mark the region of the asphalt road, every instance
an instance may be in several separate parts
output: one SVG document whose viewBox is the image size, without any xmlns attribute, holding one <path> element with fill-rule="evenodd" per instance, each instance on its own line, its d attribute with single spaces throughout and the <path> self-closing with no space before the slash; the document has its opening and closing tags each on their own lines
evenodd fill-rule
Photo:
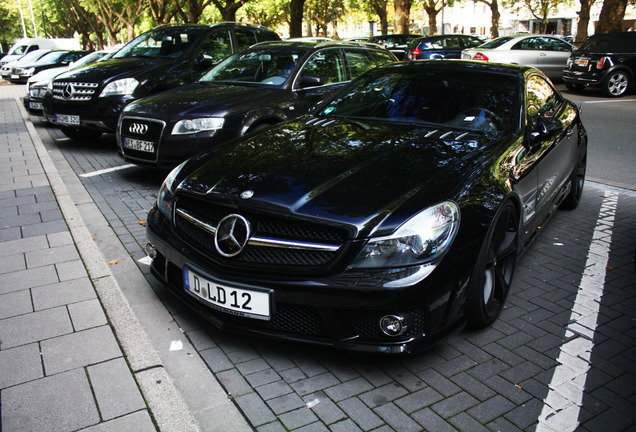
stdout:
<svg viewBox="0 0 636 432">
<path fill-rule="evenodd" d="M 32 119 L 46 147 L 59 149 L 98 207 L 109 227 L 95 226 L 96 231 L 114 234 L 95 236 L 104 257 L 113 257 L 122 246 L 146 279 L 148 287 L 130 285 L 131 272 L 112 265 L 112 271 L 137 314 L 143 315 L 143 296 L 159 296 L 191 346 L 202 359 L 255 430 L 336 431 L 503 430 L 560 430 L 602 431 L 633 430 L 636 425 L 636 281 L 633 257 L 636 238 L 636 182 L 633 177 L 636 147 L 633 143 L 633 123 L 636 116 L 636 95 L 608 101 L 595 92 L 576 95 L 565 91 L 566 96 L 582 105 L 590 140 L 588 180 L 580 207 L 570 212 L 558 212 L 519 262 L 508 304 L 499 321 L 479 332 L 460 331 L 432 349 L 416 355 L 394 358 L 360 355 L 228 334 L 199 322 L 153 279 L 143 261 L 145 238 L 143 222 L 166 172 L 126 166 L 117 153 L 112 134 L 90 145 L 74 143 L 36 117 Z M 173 362 L 174 377 L 181 391 L 194 407 L 197 390 L 182 360 Z M 202 409 L 197 411 L 200 424 L 208 422 Z M 147 328 L 152 340 L 162 329 Z M 171 362 L 165 349 L 160 354 L 165 361 Z"/>
</svg>

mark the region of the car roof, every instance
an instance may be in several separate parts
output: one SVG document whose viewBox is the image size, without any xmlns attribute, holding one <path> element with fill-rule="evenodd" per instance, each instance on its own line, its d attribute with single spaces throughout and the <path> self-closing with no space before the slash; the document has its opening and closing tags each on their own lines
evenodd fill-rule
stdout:
<svg viewBox="0 0 636 432">
<path fill-rule="evenodd" d="M 251 46 L 250 48 L 255 47 L 273 46 L 284 47 L 300 47 L 312 49 L 331 47 L 358 47 L 382 50 L 387 51 L 381 45 L 368 42 L 346 41 L 335 40 L 325 41 L 297 40 L 284 40 L 282 41 L 264 41 Z"/>
<path fill-rule="evenodd" d="M 513 64 L 496 63 L 466 60 L 452 59 L 438 59 L 434 60 L 419 60 L 415 62 L 401 62 L 380 66 L 375 69 L 381 69 L 383 70 L 396 68 L 408 70 L 416 70 L 423 69 L 427 70 L 438 69 L 452 69 L 469 70 L 479 72 L 487 72 L 500 73 L 517 76 L 521 76 L 530 71 L 535 71 L 541 74 L 539 70 L 529 66 Z"/>
</svg>

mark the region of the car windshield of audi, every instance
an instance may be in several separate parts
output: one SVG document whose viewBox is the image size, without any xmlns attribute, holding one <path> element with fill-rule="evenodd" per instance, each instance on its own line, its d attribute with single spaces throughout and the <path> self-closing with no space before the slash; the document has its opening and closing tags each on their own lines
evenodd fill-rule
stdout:
<svg viewBox="0 0 636 432">
<path fill-rule="evenodd" d="M 195 81 L 210 68 L 236 51 L 250 46 L 260 41 L 281 40 L 276 33 L 263 27 L 237 23 L 224 22 L 211 25 L 188 24 L 159 26 L 141 35 L 124 46 L 110 59 L 58 75 L 52 82 L 43 99 L 44 114 L 49 121 L 59 126 L 65 135 L 76 140 L 91 140 L 106 132 L 114 132 L 122 109 L 129 103 L 142 97 Z"/>
<path fill-rule="evenodd" d="M 119 152 L 129 161 L 144 165 L 174 167 L 189 157 L 231 139 L 305 114 L 354 78 L 376 66 L 397 61 L 393 54 L 380 47 L 375 48 L 359 43 L 319 42 L 283 42 L 261 43 L 230 57 L 204 75 L 198 82 L 144 98 L 129 105 L 122 112 L 117 133 Z"/>
<path fill-rule="evenodd" d="M 222 329 L 345 349 L 387 353 L 404 353 L 423 348 L 466 323 L 476 328 L 490 325 L 503 309 L 511 284 L 517 256 L 557 207 L 574 208 L 578 204 L 585 178 L 587 136 L 576 105 L 563 98 L 544 74 L 531 67 L 450 60 L 422 60 L 373 68 L 308 115 L 234 140 L 188 160 L 169 173 L 147 218 L 148 249 L 152 272 L 192 309 Z"/>
</svg>

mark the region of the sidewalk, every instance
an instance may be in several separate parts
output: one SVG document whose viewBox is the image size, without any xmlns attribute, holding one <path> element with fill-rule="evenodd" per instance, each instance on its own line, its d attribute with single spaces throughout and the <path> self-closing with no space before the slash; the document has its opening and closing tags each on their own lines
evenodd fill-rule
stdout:
<svg viewBox="0 0 636 432">
<path fill-rule="evenodd" d="M 54 150 L 46 150 L 21 103 L 24 86 L 0 85 L 0 262 L 0 379 L 1 427 L 3 431 L 184 431 L 213 430 L 194 416 L 160 356 L 111 273 L 82 217 L 83 208 L 95 205 L 78 181 L 69 184 L 66 180 L 76 175 L 61 164 Z M 218 430 L 227 430 L 223 420 L 218 420 Z"/>
</svg>

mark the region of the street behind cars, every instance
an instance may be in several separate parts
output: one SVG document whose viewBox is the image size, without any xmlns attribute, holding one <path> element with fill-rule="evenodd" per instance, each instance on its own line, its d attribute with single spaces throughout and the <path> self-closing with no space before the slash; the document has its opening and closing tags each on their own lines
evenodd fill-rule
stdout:
<svg viewBox="0 0 636 432">
<path fill-rule="evenodd" d="M 367 72 L 307 116 L 268 129 L 194 157 L 174 169 L 166 179 L 146 220 L 152 272 L 192 309 L 222 329 L 341 348 L 382 353 L 406 353 L 426 347 L 466 323 L 476 328 L 490 325 L 504 308 L 518 255 L 559 205 L 570 210 L 578 205 L 586 176 L 587 135 L 576 106 L 562 97 L 545 76 L 533 68 L 509 65 L 441 60 L 388 64 Z"/>
<path fill-rule="evenodd" d="M 156 94 L 131 103 L 122 112 L 117 132 L 117 140 L 120 153 L 129 161 L 145 165 L 173 167 L 189 157 L 240 136 L 305 114 L 347 83 L 371 68 L 398 60 L 388 50 L 362 43 L 318 42 L 295 42 L 285 41 L 261 43 L 230 57 L 207 73 L 195 83 Z"/>
<path fill-rule="evenodd" d="M 531 66 L 539 69 L 554 81 L 561 81 L 562 71 L 575 47 L 559 37 L 550 35 L 526 34 L 503 36 L 489 41 L 478 47 L 465 49 L 460 58 L 468 60 L 474 60 L 515 64 Z"/>
<path fill-rule="evenodd" d="M 636 84 L 636 33 L 632 32 L 617 33 L 599 34 L 593 35 L 578 49 L 570 57 L 562 73 L 563 81 L 568 89 L 574 91 L 581 91 L 588 87 L 599 87 L 607 97 L 619 97 L 624 95 Z"/>
</svg>

